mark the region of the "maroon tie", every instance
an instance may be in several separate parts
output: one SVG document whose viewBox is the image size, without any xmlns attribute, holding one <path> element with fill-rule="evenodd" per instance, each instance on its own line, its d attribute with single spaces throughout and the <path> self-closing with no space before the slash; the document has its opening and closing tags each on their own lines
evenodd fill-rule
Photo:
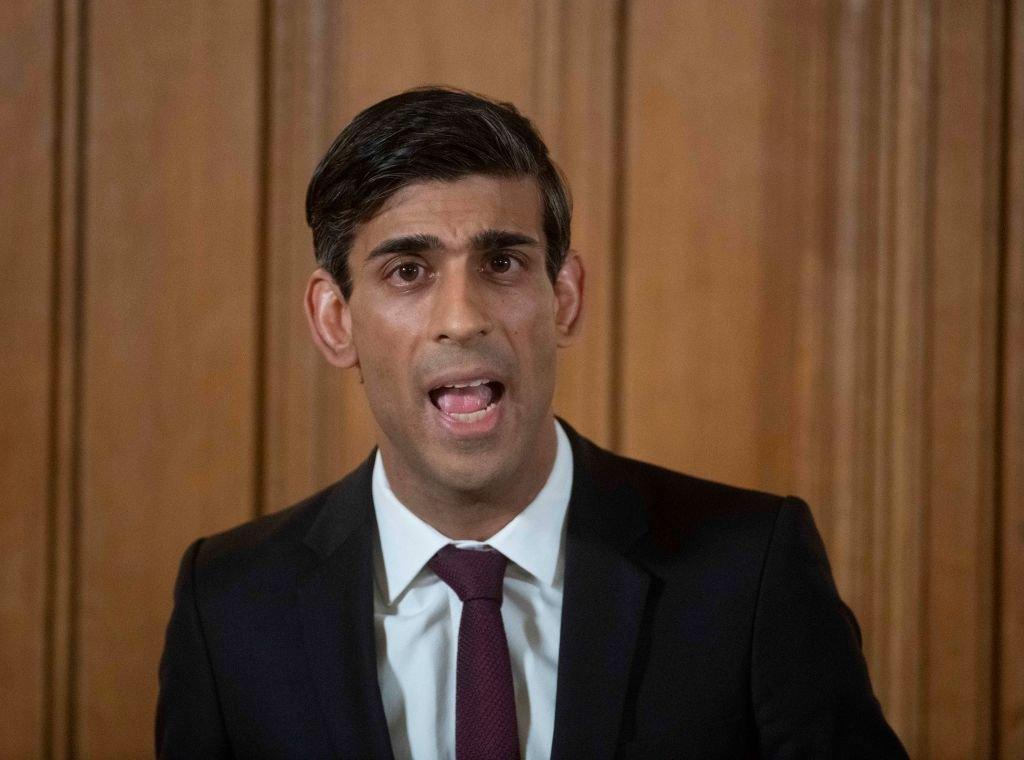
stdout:
<svg viewBox="0 0 1024 760">
<path fill-rule="evenodd" d="M 503 582 L 507 558 L 495 551 L 459 549 L 449 544 L 437 552 L 427 565 L 453 589 L 463 603 L 458 644 L 456 683 L 456 760 L 507 760 L 520 757 L 513 685 L 508 647 L 501 614 Z"/>
</svg>

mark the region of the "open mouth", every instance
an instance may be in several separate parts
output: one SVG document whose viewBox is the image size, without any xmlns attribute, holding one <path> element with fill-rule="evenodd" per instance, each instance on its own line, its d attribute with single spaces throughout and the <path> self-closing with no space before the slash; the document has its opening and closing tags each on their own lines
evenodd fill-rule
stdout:
<svg viewBox="0 0 1024 760">
<path fill-rule="evenodd" d="M 429 391 L 429 397 L 434 406 L 447 416 L 460 423 L 471 423 L 484 419 L 495 407 L 503 396 L 505 388 L 501 382 L 482 378 L 464 382 L 442 385 Z"/>
</svg>

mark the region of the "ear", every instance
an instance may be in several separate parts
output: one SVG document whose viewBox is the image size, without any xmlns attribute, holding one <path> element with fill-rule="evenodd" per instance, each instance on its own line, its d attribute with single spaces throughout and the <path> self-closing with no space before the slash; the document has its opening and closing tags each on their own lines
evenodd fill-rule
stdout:
<svg viewBox="0 0 1024 760">
<path fill-rule="evenodd" d="M 581 330 L 585 271 L 578 253 L 570 253 L 559 272 L 554 283 L 556 306 L 555 320 L 559 347 L 565 347 L 574 343 Z"/>
<path fill-rule="evenodd" d="M 313 341 L 329 363 L 340 368 L 350 368 L 358 365 L 358 357 L 353 338 L 351 311 L 348 303 L 334 279 L 325 269 L 318 268 L 311 276 L 306 288 L 305 299 L 305 310 Z"/>
</svg>

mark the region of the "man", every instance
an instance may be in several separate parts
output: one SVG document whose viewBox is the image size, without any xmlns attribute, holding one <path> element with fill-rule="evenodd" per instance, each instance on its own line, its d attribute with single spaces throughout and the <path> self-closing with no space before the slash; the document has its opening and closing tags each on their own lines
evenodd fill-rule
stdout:
<svg viewBox="0 0 1024 760">
<path fill-rule="evenodd" d="M 349 477 L 291 508 L 194 544 L 183 557 L 161 670 L 156 749 L 162 757 L 327 758 L 892 757 L 906 756 L 872 694 L 854 619 L 837 594 L 820 540 L 803 502 L 710 483 L 613 455 L 584 439 L 551 413 L 557 352 L 578 334 L 584 287 L 583 265 L 569 250 L 570 205 L 565 187 L 536 131 L 514 108 L 459 91 L 421 88 L 388 99 L 359 114 L 337 139 L 312 176 L 306 204 L 319 266 L 307 286 L 306 308 L 314 341 L 331 365 L 359 371 L 377 427 L 378 449 Z"/>
</svg>

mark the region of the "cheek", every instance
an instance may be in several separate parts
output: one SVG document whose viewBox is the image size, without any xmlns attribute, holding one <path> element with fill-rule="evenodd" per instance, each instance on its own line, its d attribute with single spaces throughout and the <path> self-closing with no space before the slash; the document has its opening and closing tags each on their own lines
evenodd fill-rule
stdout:
<svg viewBox="0 0 1024 760">
<path fill-rule="evenodd" d="M 409 354 L 414 337 L 413 331 L 416 320 L 400 312 L 383 309 L 353 315 L 353 337 L 363 374 L 386 380 L 398 376 L 409 363 Z"/>
<path fill-rule="evenodd" d="M 502 321 L 510 332 L 527 333 L 534 335 L 541 335 L 554 330 L 557 306 L 553 293 L 547 280 L 542 283 L 533 283 L 527 288 L 510 290 L 498 294 L 495 302 L 492 306 L 502 317 Z"/>
<path fill-rule="evenodd" d="M 523 299 L 506 313 L 505 325 L 512 341 L 519 345 L 520 361 L 538 368 L 542 368 L 554 363 L 557 350 L 557 336 L 555 328 L 555 308 L 545 300 L 537 299 Z"/>
</svg>

